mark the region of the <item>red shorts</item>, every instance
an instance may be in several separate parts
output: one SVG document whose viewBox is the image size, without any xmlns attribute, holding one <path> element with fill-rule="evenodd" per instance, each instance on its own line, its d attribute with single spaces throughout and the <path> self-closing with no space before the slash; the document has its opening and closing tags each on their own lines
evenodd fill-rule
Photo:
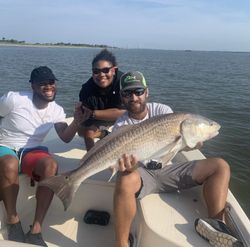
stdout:
<svg viewBox="0 0 250 247">
<path fill-rule="evenodd" d="M 26 174 L 31 177 L 35 180 L 39 180 L 39 178 L 36 178 L 35 174 L 33 174 L 33 171 L 38 162 L 42 159 L 47 157 L 51 157 L 51 156 L 47 151 L 43 150 L 35 150 L 28 152 L 22 157 L 21 164 L 21 172 L 25 174 Z"/>
</svg>

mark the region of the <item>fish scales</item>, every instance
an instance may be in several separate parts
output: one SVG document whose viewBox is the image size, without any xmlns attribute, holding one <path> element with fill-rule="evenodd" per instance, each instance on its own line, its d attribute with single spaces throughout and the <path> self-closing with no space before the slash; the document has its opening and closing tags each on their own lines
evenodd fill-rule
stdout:
<svg viewBox="0 0 250 247">
<path fill-rule="evenodd" d="M 176 134 L 171 135 L 169 130 L 176 121 L 176 118 L 172 118 L 166 129 L 165 118 L 159 118 L 158 121 L 151 121 L 145 125 L 139 124 L 133 128 L 129 131 L 118 133 L 118 135 L 114 138 L 112 142 L 108 142 L 108 141 L 104 139 L 96 144 L 95 148 L 96 149 L 89 153 L 90 158 L 86 161 L 84 160 L 80 163 L 85 162 L 86 167 L 94 163 L 96 164 L 96 167 L 103 167 L 104 164 L 107 164 L 107 168 L 116 164 L 118 159 L 117 157 L 120 157 L 124 154 L 134 154 L 140 157 L 137 158 L 145 159 L 147 157 L 142 157 L 140 154 L 149 153 L 149 150 L 152 150 L 152 143 L 156 145 L 165 141 L 167 137 L 170 138 L 170 137 L 174 140 L 176 137 L 178 130 L 175 130 Z M 97 152 L 97 155 L 91 156 L 92 152 Z M 143 149 L 137 147 L 142 147 L 143 143 Z"/>
</svg>

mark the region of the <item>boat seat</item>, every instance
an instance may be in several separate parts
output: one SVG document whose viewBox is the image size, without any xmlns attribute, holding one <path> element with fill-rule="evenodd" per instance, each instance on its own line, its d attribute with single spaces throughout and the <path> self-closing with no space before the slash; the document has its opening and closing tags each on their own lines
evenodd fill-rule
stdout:
<svg viewBox="0 0 250 247">
<path fill-rule="evenodd" d="M 154 194 L 149 195 L 142 199 L 138 204 L 139 217 L 143 218 L 140 233 L 138 237 L 143 236 L 140 240 L 141 241 L 140 246 L 147 246 L 148 242 L 154 242 L 154 246 L 161 247 L 169 246 L 173 247 L 182 246 L 188 247 L 189 246 L 201 246 L 206 247 L 211 246 L 197 234 L 194 227 L 194 222 L 196 218 L 200 218 L 206 217 L 206 211 L 205 204 L 202 208 L 203 204 L 201 194 L 201 188 L 194 188 L 182 192 Z"/>
<path fill-rule="evenodd" d="M 138 238 L 140 238 L 140 246 L 147 246 L 147 243 L 154 241 L 154 245 L 158 247 L 169 246 L 173 247 L 182 246 L 188 247 L 189 246 L 201 246 L 205 247 L 211 246 L 197 234 L 194 228 L 194 222 L 196 218 L 206 217 L 206 208 L 202 196 L 201 186 L 184 191 L 171 193 L 150 194 L 138 202 L 138 217 L 143 218 Z M 205 157 L 200 153 L 197 157 L 197 152 L 190 151 L 192 152 L 182 152 L 175 157 L 173 161 L 184 162 L 191 160 L 194 158 L 202 159 Z M 143 239 L 139 237 L 143 235 Z"/>
</svg>

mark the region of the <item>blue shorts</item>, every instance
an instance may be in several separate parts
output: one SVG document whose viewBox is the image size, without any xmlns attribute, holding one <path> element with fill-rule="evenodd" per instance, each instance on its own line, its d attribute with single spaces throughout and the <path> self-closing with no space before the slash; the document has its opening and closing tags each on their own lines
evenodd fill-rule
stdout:
<svg viewBox="0 0 250 247">
<path fill-rule="evenodd" d="M 48 148 L 44 146 L 39 146 L 32 148 L 22 148 L 18 150 L 20 151 L 15 151 L 15 150 L 5 146 L 1 146 L 0 144 L 0 157 L 7 155 L 11 155 L 15 157 L 19 160 L 23 156 L 29 152 L 37 150 L 41 150 L 47 152 L 48 152 Z"/>
<path fill-rule="evenodd" d="M 16 157 L 18 160 L 19 158 L 17 152 L 14 150 L 4 146 L 0 146 L 0 157 L 7 155 L 10 155 Z"/>
<path fill-rule="evenodd" d="M 39 160 L 43 158 L 50 157 L 52 156 L 48 153 L 48 148 L 44 146 L 39 146 L 32 148 L 22 148 L 17 151 L 14 150 L 4 146 L 0 146 L 0 157 L 2 157 L 6 155 L 10 155 L 15 157 L 19 162 L 19 172 L 24 173 L 31 177 L 34 177 L 33 172 L 34 169 Z M 35 180 L 39 180 L 37 179 L 35 178 Z"/>
</svg>

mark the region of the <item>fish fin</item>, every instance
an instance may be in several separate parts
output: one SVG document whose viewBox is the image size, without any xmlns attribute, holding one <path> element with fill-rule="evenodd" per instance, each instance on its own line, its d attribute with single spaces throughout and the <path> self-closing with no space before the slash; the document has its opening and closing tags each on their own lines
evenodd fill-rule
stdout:
<svg viewBox="0 0 250 247">
<path fill-rule="evenodd" d="M 178 152 L 171 152 L 166 155 L 162 156 L 159 160 L 162 164 L 166 164 L 170 162 L 175 156 L 177 153 Z"/>
<path fill-rule="evenodd" d="M 180 136 L 178 136 L 174 142 L 169 145 L 166 146 L 151 156 L 150 159 L 156 159 L 164 164 L 166 164 L 174 158 L 174 156 L 178 153 L 182 146 L 182 137 Z"/>
<path fill-rule="evenodd" d="M 94 154 L 99 151 L 102 146 L 113 139 L 114 139 L 115 136 L 120 135 L 129 131 L 129 130 L 134 128 L 134 125 L 126 125 L 118 127 L 119 131 L 115 130 L 113 131 L 102 139 L 101 139 L 97 142 L 95 144 L 83 157 L 80 162 L 80 164 L 86 163 L 88 159 Z"/>
<path fill-rule="evenodd" d="M 192 132 L 193 128 L 192 127 L 194 123 L 193 123 L 192 119 L 185 119 L 181 124 L 181 133 L 184 140 L 187 146 L 192 149 L 193 148 L 197 145 L 197 141 L 195 137 L 196 135 Z"/>
<path fill-rule="evenodd" d="M 179 136 L 175 139 L 177 140 L 172 144 L 174 145 L 171 145 L 171 150 L 170 148 L 169 153 L 165 154 L 162 155 L 159 160 L 160 160 L 162 164 L 166 164 L 172 160 L 182 147 L 182 138 L 183 137 Z"/>
<path fill-rule="evenodd" d="M 112 173 L 108 181 L 109 183 L 111 180 L 117 172 L 119 170 L 115 167 L 111 167 L 110 170 L 111 168 Z"/>
<path fill-rule="evenodd" d="M 59 197 L 62 202 L 64 206 L 64 210 L 66 211 L 69 206 L 70 205 L 75 194 L 80 184 L 76 183 L 70 182 L 70 176 L 69 178 L 70 173 L 66 173 L 59 175 L 45 179 L 40 182 L 39 182 L 38 186 L 45 186 L 49 188 Z"/>
</svg>

